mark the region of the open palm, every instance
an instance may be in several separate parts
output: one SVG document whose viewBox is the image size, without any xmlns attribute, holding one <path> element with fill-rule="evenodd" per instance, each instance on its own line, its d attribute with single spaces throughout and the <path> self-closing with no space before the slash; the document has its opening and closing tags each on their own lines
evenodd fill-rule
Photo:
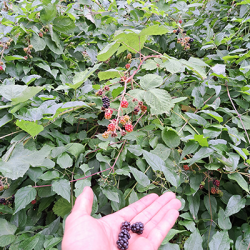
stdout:
<svg viewBox="0 0 250 250">
<path fill-rule="evenodd" d="M 65 231 L 62 244 L 62 250 L 76 250 L 80 249 L 97 250 L 118 250 L 116 243 L 122 222 L 127 221 L 131 223 L 140 222 L 144 223 L 144 231 L 142 235 L 139 235 L 132 233 L 129 242 L 129 250 L 136 250 L 140 249 L 149 250 L 157 250 L 165 237 L 174 224 L 179 215 L 178 210 L 181 206 L 181 204 L 179 200 L 175 198 L 175 194 L 171 192 L 168 192 L 160 196 L 153 194 L 147 195 L 138 201 L 119 211 L 110 215 L 104 217 L 100 219 L 96 219 L 90 216 L 93 202 L 93 190 L 87 186 L 79 197 L 78 197 L 70 215 L 66 219 Z"/>
</svg>

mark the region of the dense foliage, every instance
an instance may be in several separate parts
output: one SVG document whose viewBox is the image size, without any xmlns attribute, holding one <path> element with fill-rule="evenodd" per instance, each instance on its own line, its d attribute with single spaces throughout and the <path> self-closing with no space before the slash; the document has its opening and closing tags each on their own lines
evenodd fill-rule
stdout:
<svg viewBox="0 0 250 250">
<path fill-rule="evenodd" d="M 162 244 L 161 249 L 211 249 L 231 249 L 244 250 L 249 249 L 250 235 L 250 207 L 249 185 L 250 175 L 249 140 L 250 120 L 249 113 L 250 91 L 250 44 L 249 39 L 250 1 L 207 0 L 174 1 L 143 1 L 129 0 L 125 1 L 89 0 L 69 1 L 29 0 L 9 1 L 1 1 L 0 34 L 0 128 L 0 247 L 13 250 L 22 249 L 29 250 L 60 249 L 65 219 L 69 213 L 76 198 L 86 186 L 91 186 L 95 194 L 92 216 L 99 218 L 118 210 L 152 192 L 159 194 L 172 190 L 182 202 L 179 219 Z"/>
</svg>

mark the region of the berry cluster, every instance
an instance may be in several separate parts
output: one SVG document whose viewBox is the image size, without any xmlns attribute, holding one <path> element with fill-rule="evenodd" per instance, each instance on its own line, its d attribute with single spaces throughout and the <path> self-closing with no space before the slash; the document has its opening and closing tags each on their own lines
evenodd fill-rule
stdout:
<svg viewBox="0 0 250 250">
<path fill-rule="evenodd" d="M 126 221 L 122 223 L 121 230 L 118 236 L 117 246 L 119 250 L 120 249 L 123 250 L 128 249 L 129 242 L 128 241 L 131 237 L 129 233 L 130 229 L 130 223 Z"/>
<path fill-rule="evenodd" d="M 34 58 L 31 56 L 31 50 L 33 47 L 33 45 L 28 45 L 30 46 L 26 47 L 23 49 L 24 51 L 27 55 L 28 56 L 24 56 L 25 60 L 27 60 L 29 55 L 30 58 Z"/>
<path fill-rule="evenodd" d="M 0 198 L 0 204 L 7 205 L 9 205 L 10 203 L 10 205 L 14 203 L 15 196 L 13 195 L 9 198 Z"/>
<path fill-rule="evenodd" d="M 195 42 L 194 41 L 194 39 L 187 36 L 186 35 L 186 31 L 183 30 L 178 28 L 178 29 L 173 31 L 177 36 L 180 32 L 182 36 L 182 37 L 177 39 L 177 43 L 180 43 L 183 48 L 184 46 L 184 50 L 186 50 L 190 49 L 191 43 Z"/>
<path fill-rule="evenodd" d="M 102 96 L 103 108 L 108 109 L 110 106 L 110 101 L 108 97 L 106 96 L 104 96 L 103 98 Z"/>
<path fill-rule="evenodd" d="M 131 227 L 131 231 L 134 233 L 137 233 L 139 235 L 143 233 L 144 227 L 143 223 L 141 222 L 136 222 L 138 223 L 134 223 Z"/>
<path fill-rule="evenodd" d="M 137 222 L 132 225 L 130 225 L 130 223 L 126 221 L 124 222 L 123 222 L 121 226 L 121 230 L 118 236 L 118 241 L 116 242 L 117 244 L 118 249 L 123 250 L 128 249 L 129 241 L 129 240 L 131 237 L 129 231 L 131 230 L 132 232 L 137 234 L 140 235 L 143 233 L 144 227 L 143 223 L 141 222 Z"/>
</svg>

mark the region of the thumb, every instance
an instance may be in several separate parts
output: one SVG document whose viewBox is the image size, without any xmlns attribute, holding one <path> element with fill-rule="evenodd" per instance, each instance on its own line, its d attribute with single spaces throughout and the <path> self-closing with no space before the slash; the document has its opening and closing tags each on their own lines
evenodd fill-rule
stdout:
<svg viewBox="0 0 250 250">
<path fill-rule="evenodd" d="M 83 191 L 77 198 L 74 206 L 72 210 L 72 213 L 79 213 L 82 215 L 90 215 L 92 211 L 92 207 L 94 195 L 92 190 L 90 187 L 86 186 Z"/>
</svg>

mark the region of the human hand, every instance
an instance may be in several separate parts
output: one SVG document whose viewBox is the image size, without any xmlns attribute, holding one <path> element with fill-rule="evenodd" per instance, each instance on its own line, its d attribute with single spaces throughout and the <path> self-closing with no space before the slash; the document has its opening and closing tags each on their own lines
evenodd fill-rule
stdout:
<svg viewBox="0 0 250 250">
<path fill-rule="evenodd" d="M 80 250 L 84 249 L 91 250 L 118 250 L 116 243 L 122 222 L 127 221 L 131 223 L 140 222 L 144 223 L 144 229 L 143 234 L 139 235 L 132 233 L 129 242 L 129 246 L 128 250 L 136 250 L 140 249 L 147 250 L 157 250 L 165 237 L 174 224 L 179 215 L 178 209 L 181 207 L 181 202 L 175 198 L 175 194 L 171 192 L 165 193 L 159 197 L 157 194 L 149 194 L 138 201 L 119 211 L 99 219 L 96 219 L 90 216 L 92 210 L 93 198 L 93 190 L 89 187 L 85 187 L 82 193 L 77 198 L 71 213 L 66 219 L 65 230 L 62 245 L 62 250 Z"/>
</svg>

